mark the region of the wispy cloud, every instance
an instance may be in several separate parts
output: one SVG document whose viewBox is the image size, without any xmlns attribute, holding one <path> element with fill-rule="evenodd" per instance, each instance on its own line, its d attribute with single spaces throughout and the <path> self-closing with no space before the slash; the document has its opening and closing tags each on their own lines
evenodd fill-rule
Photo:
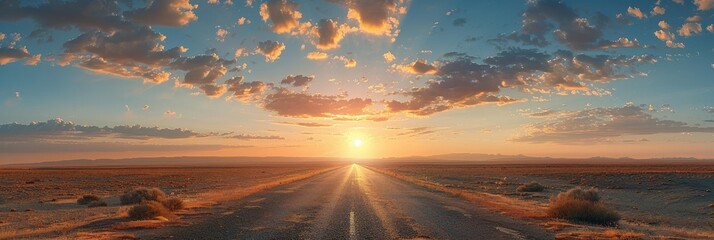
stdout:
<svg viewBox="0 0 714 240">
<path fill-rule="evenodd" d="M 584 109 L 560 114 L 543 122 L 525 125 L 525 135 L 512 139 L 513 141 L 535 143 L 551 143 L 568 144 L 609 142 L 624 136 L 636 136 L 669 133 L 714 133 L 714 127 L 703 127 L 690 125 L 684 122 L 660 119 L 650 114 L 644 106 L 627 105 L 622 107 Z"/>
</svg>

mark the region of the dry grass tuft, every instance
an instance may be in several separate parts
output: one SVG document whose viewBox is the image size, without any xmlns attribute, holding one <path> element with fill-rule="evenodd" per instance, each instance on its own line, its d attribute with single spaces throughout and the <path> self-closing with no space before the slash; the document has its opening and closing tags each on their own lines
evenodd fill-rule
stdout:
<svg viewBox="0 0 714 240">
<path fill-rule="evenodd" d="M 532 181 L 532 182 L 520 185 L 516 190 L 519 192 L 542 192 L 545 188 L 545 187 L 538 183 L 534 181 Z"/>
<path fill-rule="evenodd" d="M 185 206 L 184 201 L 178 198 L 170 198 L 163 201 L 162 202 L 163 206 L 167 209 L 171 211 L 175 211 L 180 210 L 185 208 Z"/>
<path fill-rule="evenodd" d="M 157 201 L 144 201 L 139 204 L 134 206 L 129 209 L 128 214 L 129 218 L 136 220 L 145 220 L 154 219 L 158 217 L 168 217 L 172 214 L 165 208 L 163 204 Z"/>
<path fill-rule="evenodd" d="M 620 215 L 613 210 L 606 207 L 602 201 L 600 201 L 600 197 L 595 189 L 584 190 L 578 187 L 559 194 L 555 197 L 551 198 L 548 210 L 549 215 L 553 217 L 566 219 L 571 221 L 592 223 L 610 226 L 616 225 L 620 218 Z"/>
<path fill-rule="evenodd" d="M 82 205 L 86 205 L 96 201 L 99 201 L 100 199 L 101 198 L 95 195 L 84 195 L 84 196 L 78 199 L 77 202 L 78 204 Z"/>
<path fill-rule="evenodd" d="M 124 205 L 136 204 L 140 203 L 144 201 L 155 201 L 160 202 L 165 200 L 166 196 L 164 192 L 157 188 L 152 188 L 150 189 L 148 188 L 141 187 L 127 192 L 120 197 L 121 204 Z"/>
</svg>

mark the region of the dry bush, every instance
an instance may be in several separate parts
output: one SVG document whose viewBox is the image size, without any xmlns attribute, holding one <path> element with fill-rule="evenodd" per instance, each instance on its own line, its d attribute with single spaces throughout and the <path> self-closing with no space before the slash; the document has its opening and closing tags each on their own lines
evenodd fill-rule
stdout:
<svg viewBox="0 0 714 240">
<path fill-rule="evenodd" d="M 158 201 L 144 201 L 139 204 L 134 206 L 129 209 L 128 214 L 129 218 L 136 220 L 144 220 L 153 219 L 160 216 L 162 217 L 166 217 L 170 216 L 170 212 Z"/>
<path fill-rule="evenodd" d="M 560 218 L 580 222 L 585 222 L 604 225 L 616 225 L 620 217 L 615 211 L 606 207 L 600 199 L 597 190 L 593 189 L 585 190 L 577 187 L 559 194 L 555 197 L 551 198 L 548 210 L 549 215 L 556 218 Z"/>
<path fill-rule="evenodd" d="M 546 188 L 540 184 L 534 181 L 532 181 L 532 182 L 520 185 L 516 190 L 519 192 L 540 192 L 544 190 Z"/>
<path fill-rule="evenodd" d="M 163 201 L 162 202 L 165 208 L 171 211 L 175 211 L 180 210 L 185 208 L 185 206 L 184 201 L 178 198 L 170 198 Z"/>
<path fill-rule="evenodd" d="M 166 195 L 161 190 L 157 188 L 152 188 L 150 189 L 148 188 L 141 187 L 127 192 L 120 196 L 120 200 L 122 205 L 138 204 L 144 201 L 156 201 L 160 202 L 166 199 Z"/>
<path fill-rule="evenodd" d="M 88 202 L 88 207 L 90 208 L 101 207 L 105 207 L 109 205 L 104 201 L 102 200 L 96 200 L 98 201 L 93 201 L 89 203 Z"/>
<path fill-rule="evenodd" d="M 101 198 L 95 195 L 84 195 L 84 196 L 78 199 L 77 202 L 78 204 L 82 205 L 86 205 L 90 203 L 95 201 L 99 201 L 100 199 Z"/>
</svg>

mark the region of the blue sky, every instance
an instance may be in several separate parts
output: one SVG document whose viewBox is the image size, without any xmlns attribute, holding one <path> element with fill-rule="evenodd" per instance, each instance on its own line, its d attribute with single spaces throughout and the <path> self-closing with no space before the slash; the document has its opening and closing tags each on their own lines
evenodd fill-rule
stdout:
<svg viewBox="0 0 714 240">
<path fill-rule="evenodd" d="M 714 139 L 714 53 L 714 0 L 658 1 L 454 1 L 362 0 L 258 1 L 208 1 L 168 0 L 142 1 L 79 1 L 57 2 L 0 0 L 0 77 L 0 149 L 14 149 L 0 155 L 6 161 L 37 161 L 80 157 L 85 158 L 190 155 L 264 155 L 374 157 L 422 155 L 456 152 L 473 152 L 573 157 L 606 156 L 662 157 L 683 156 L 714 157 L 708 149 Z M 80 125 L 105 127 L 141 125 L 138 131 L 106 130 L 98 135 L 75 130 Z M 96 145 L 98 150 L 51 152 L 66 145 Z M 179 128 L 196 133 L 179 138 L 161 135 Z M 130 47 L 122 50 L 121 43 L 156 47 L 147 54 Z M 307 81 L 299 84 L 280 83 L 289 76 Z M 195 146 L 191 149 L 166 151 L 167 146 Z M 357 138 L 366 143 L 359 150 L 349 144 Z M 161 72 L 171 76 L 160 79 L 145 76 Z M 323 55 L 322 59 L 307 59 L 308 54 Z M 46 151 L 16 149 L 18 145 Z M 164 133 L 151 133 L 152 128 L 165 129 Z M 92 7 L 96 10 L 82 13 L 82 7 Z M 322 19 L 335 25 L 319 25 Z M 278 48 L 259 48 L 273 43 Z M 524 40 L 542 38 L 541 43 Z"/>
</svg>

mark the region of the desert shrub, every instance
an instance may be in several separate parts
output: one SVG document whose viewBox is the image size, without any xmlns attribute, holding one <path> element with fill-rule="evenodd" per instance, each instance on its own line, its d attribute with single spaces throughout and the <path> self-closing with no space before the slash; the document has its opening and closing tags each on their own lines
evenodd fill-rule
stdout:
<svg viewBox="0 0 714 240">
<path fill-rule="evenodd" d="M 77 203 L 81 205 L 86 205 L 90 203 L 95 201 L 99 201 L 100 199 L 101 198 L 95 195 L 85 195 L 83 196 L 77 200 Z"/>
<path fill-rule="evenodd" d="M 160 202 L 166 199 L 166 195 L 158 188 L 152 188 L 150 189 L 148 188 L 141 187 L 127 192 L 120 196 L 120 201 L 122 205 L 137 204 L 143 201 L 156 201 Z"/>
<path fill-rule="evenodd" d="M 163 206 L 163 204 L 157 201 L 144 201 L 139 204 L 134 206 L 129 209 L 128 214 L 129 218 L 136 220 L 142 220 L 153 219 L 160 216 L 164 217 L 168 217 L 170 214 L 168 210 Z"/>
<path fill-rule="evenodd" d="M 560 193 L 555 197 L 551 198 L 548 210 L 549 215 L 556 218 L 566 219 L 571 221 L 584 222 L 605 225 L 616 225 L 618 220 L 620 219 L 620 215 L 612 209 L 606 207 L 595 189 L 584 190 L 578 187 Z"/>
<path fill-rule="evenodd" d="M 544 186 L 534 181 L 532 181 L 532 182 L 520 185 L 516 190 L 519 192 L 540 192 L 544 190 Z"/>
<path fill-rule="evenodd" d="M 108 206 L 108 204 L 104 201 L 100 200 L 96 200 L 89 203 L 88 206 L 89 208 L 102 207 Z"/>
<path fill-rule="evenodd" d="M 161 202 L 165 208 L 171 211 L 176 211 L 185 208 L 185 204 L 184 204 L 183 200 L 182 200 L 178 198 L 169 198 Z"/>
</svg>

